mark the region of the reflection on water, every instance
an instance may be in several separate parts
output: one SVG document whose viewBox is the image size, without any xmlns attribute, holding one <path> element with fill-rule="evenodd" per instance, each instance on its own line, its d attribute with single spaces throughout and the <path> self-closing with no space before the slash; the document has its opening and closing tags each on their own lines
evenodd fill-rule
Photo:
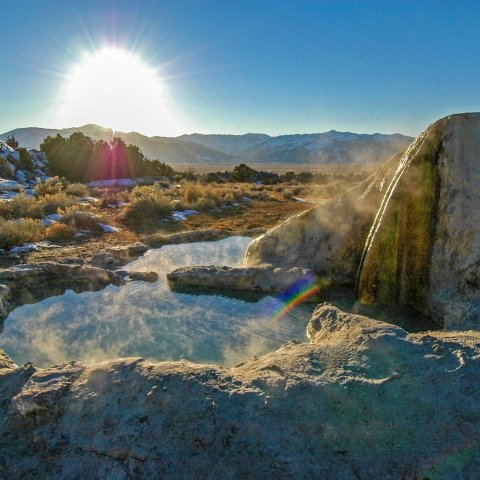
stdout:
<svg viewBox="0 0 480 480">
<path fill-rule="evenodd" d="M 222 265 L 235 266 L 241 264 L 250 238 L 233 237 L 219 241 L 167 246 L 146 252 L 145 256 L 128 265 L 125 270 L 155 271 L 160 275 L 157 283 L 132 282 L 122 287 L 110 286 L 101 291 L 76 294 L 70 290 L 61 296 L 51 297 L 33 305 L 25 305 L 13 311 L 5 321 L 4 330 L 0 337 L 0 348 L 4 348 L 18 365 L 30 360 L 41 367 L 72 359 L 90 362 L 121 356 L 141 356 L 157 360 L 178 360 L 182 358 L 197 362 L 214 363 L 230 366 L 273 349 L 292 339 L 304 340 L 306 326 L 314 308 L 314 304 L 301 305 L 277 322 L 271 320 L 271 314 L 279 308 L 279 301 L 271 297 L 234 298 L 218 295 L 191 294 L 171 291 L 167 285 L 165 274 L 181 266 L 190 265 Z"/>
</svg>

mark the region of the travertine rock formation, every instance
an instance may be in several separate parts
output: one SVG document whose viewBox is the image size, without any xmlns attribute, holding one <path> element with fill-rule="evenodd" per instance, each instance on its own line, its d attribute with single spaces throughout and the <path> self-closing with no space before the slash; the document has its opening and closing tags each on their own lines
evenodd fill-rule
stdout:
<svg viewBox="0 0 480 480">
<path fill-rule="evenodd" d="M 276 351 L 231 369 L 185 362 L 152 363 L 138 358 L 118 359 L 87 366 L 73 362 L 39 370 L 30 364 L 17 368 L 4 355 L 0 356 L 0 479 L 60 479 L 243 478 L 261 479 L 298 478 L 366 479 L 477 478 L 480 474 L 480 418 L 477 411 L 480 394 L 480 337 L 479 332 L 410 334 L 398 327 L 340 311 L 331 306 L 318 307 L 309 326 L 312 343 L 288 343 Z"/>
<path fill-rule="evenodd" d="M 478 328 L 480 324 L 480 162 L 480 113 L 451 115 L 434 123 L 414 141 L 405 154 L 393 158 L 360 186 L 336 199 L 288 220 L 252 242 L 247 253 L 247 261 L 250 266 L 265 263 L 283 267 L 298 266 L 312 269 L 315 273 L 336 283 L 353 283 L 357 274 L 357 292 L 361 301 L 372 303 L 407 303 L 417 308 L 446 328 Z"/>
<path fill-rule="evenodd" d="M 370 232 L 360 270 L 359 281 L 357 287 L 360 299 L 369 302 L 392 303 L 409 303 L 422 311 L 447 328 L 480 328 L 480 189 L 480 113 L 453 115 L 437 121 L 418 137 L 409 153 L 402 158 L 390 183 Z"/>
<path fill-rule="evenodd" d="M 338 197 L 310 210 L 294 216 L 256 239 L 250 245 L 246 255 L 247 265 L 252 266 L 267 264 L 287 268 L 298 267 L 311 269 L 325 279 L 338 284 L 354 284 L 358 267 L 369 229 L 374 219 L 385 190 L 393 175 L 401 155 L 393 157 L 366 180 L 356 187 Z"/>
</svg>

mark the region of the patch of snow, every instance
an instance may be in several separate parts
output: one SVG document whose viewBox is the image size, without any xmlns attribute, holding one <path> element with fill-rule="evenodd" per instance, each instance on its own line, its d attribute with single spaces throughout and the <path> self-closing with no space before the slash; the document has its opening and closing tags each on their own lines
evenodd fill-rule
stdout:
<svg viewBox="0 0 480 480">
<path fill-rule="evenodd" d="M 127 205 L 127 203 L 126 202 L 118 201 L 117 202 L 109 204 L 107 204 L 107 207 L 110 208 L 121 208 Z"/>
<path fill-rule="evenodd" d="M 54 223 L 58 223 L 53 220 L 47 219 L 45 218 L 40 220 L 41 224 L 45 227 L 48 227 L 54 224 Z"/>
<path fill-rule="evenodd" d="M 45 218 L 49 220 L 52 220 L 57 222 L 61 220 L 63 217 L 62 215 L 55 213 L 48 215 Z"/>
<path fill-rule="evenodd" d="M 27 253 L 31 251 L 36 251 L 40 249 L 46 249 L 59 248 L 59 245 L 53 244 L 47 241 L 42 241 L 35 243 L 26 243 L 22 245 L 12 247 L 9 251 L 9 253 L 21 254 L 22 253 Z"/>
<path fill-rule="evenodd" d="M 105 233 L 115 233 L 121 231 L 121 229 L 113 226 L 100 223 L 99 224 L 99 225 Z"/>
<path fill-rule="evenodd" d="M 83 203 L 97 203 L 99 200 L 93 197 L 89 196 L 84 196 L 80 198 L 80 202 Z"/>
<path fill-rule="evenodd" d="M 20 182 L 24 183 L 26 179 L 26 174 L 23 170 L 19 169 L 18 169 L 15 174 L 16 177 Z"/>
<path fill-rule="evenodd" d="M 105 187 L 121 186 L 126 187 L 132 187 L 137 184 L 136 180 L 129 178 L 125 178 L 121 179 L 109 179 L 94 181 L 87 183 L 87 186 L 92 187 L 100 188 Z"/>
<path fill-rule="evenodd" d="M 195 210 L 186 210 L 182 211 L 173 211 L 171 215 L 172 219 L 179 222 L 186 220 L 189 216 L 196 214 L 200 213 L 199 212 Z"/>
<path fill-rule="evenodd" d="M 16 181 L 7 179 L 0 178 L 0 191 L 10 191 L 14 190 L 19 191 L 22 187 L 22 185 Z"/>
<path fill-rule="evenodd" d="M 306 200 L 298 197 L 292 197 L 294 201 L 295 200 L 297 202 L 302 203 L 306 203 Z"/>
</svg>

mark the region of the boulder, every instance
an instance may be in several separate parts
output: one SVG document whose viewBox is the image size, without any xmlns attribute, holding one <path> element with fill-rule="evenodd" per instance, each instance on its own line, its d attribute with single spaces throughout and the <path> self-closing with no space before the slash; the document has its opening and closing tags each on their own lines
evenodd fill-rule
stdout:
<svg viewBox="0 0 480 480">
<path fill-rule="evenodd" d="M 282 292 L 293 285 L 300 281 L 307 282 L 315 282 L 316 278 L 309 269 L 294 268 L 288 269 L 276 268 L 268 266 L 242 268 L 240 267 L 216 266 L 189 266 L 179 268 L 167 274 L 167 278 L 175 287 L 195 287 L 219 289 L 247 290 L 267 293 Z"/>
<path fill-rule="evenodd" d="M 394 175 L 387 186 L 385 195 L 370 231 L 360 266 L 357 290 L 360 301 L 376 303 L 409 303 L 446 328 L 480 328 L 480 200 L 480 113 L 451 115 L 432 124 L 417 138 L 408 151 L 399 161 Z"/>
<path fill-rule="evenodd" d="M 148 250 L 148 246 L 140 242 L 136 242 L 125 246 L 115 246 L 99 252 L 94 255 L 90 261 L 90 263 L 94 266 L 111 270 L 115 269 L 128 263 L 143 255 Z"/>
<path fill-rule="evenodd" d="M 354 285 L 358 267 L 368 233 L 387 186 L 394 173 L 400 155 L 393 157 L 362 183 L 338 197 L 316 207 L 294 216 L 252 241 L 246 253 L 247 265 L 254 266 L 265 264 L 286 268 L 297 267 L 310 269 L 329 282 Z"/>
<path fill-rule="evenodd" d="M 181 361 L 156 363 L 138 358 L 125 358 L 87 365 L 72 362 L 39 370 L 30 365 L 18 368 L 10 364 L 0 371 L 0 476 L 11 479 L 130 478 L 147 479 L 161 477 L 168 479 L 199 478 L 328 478 L 341 480 L 374 479 L 478 478 L 480 473 L 480 418 L 477 411 L 480 394 L 480 333 L 431 332 L 427 334 L 410 334 L 395 326 L 344 312 L 326 304 L 317 309 L 309 326 L 311 343 L 290 342 L 275 351 L 230 369 Z"/>
<path fill-rule="evenodd" d="M 138 281 L 144 281 L 152 283 L 157 281 L 158 279 L 158 275 L 157 273 L 153 271 L 148 271 L 150 272 L 128 272 L 128 275 L 131 280 Z"/>
</svg>

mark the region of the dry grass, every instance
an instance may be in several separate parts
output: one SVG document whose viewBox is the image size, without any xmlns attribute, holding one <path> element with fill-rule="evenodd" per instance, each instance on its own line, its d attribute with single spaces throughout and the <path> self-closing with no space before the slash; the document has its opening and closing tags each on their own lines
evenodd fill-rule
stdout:
<svg viewBox="0 0 480 480">
<path fill-rule="evenodd" d="M 128 204 L 125 208 L 122 214 L 122 218 L 127 224 L 133 228 L 142 228 L 146 227 L 150 224 L 155 223 L 173 211 L 176 207 L 172 200 L 172 197 L 162 189 L 157 186 L 136 186 L 130 194 L 130 200 Z"/>
<path fill-rule="evenodd" d="M 71 183 L 66 187 L 65 192 L 66 193 L 74 196 L 81 197 L 88 196 L 90 192 L 89 193 L 89 188 L 85 185 L 81 183 Z"/>
<path fill-rule="evenodd" d="M 54 176 L 56 177 L 51 177 L 44 181 L 38 182 L 35 187 L 35 197 L 39 197 L 47 195 L 54 195 L 60 193 L 64 188 L 64 184 L 58 176 Z"/>
<path fill-rule="evenodd" d="M 67 226 L 74 231 L 83 230 L 100 233 L 103 232 L 102 228 L 98 223 L 108 223 L 100 217 L 89 212 L 78 210 L 71 208 L 62 213 L 62 218 L 60 221 L 62 224 Z"/>
<path fill-rule="evenodd" d="M 54 194 L 47 194 L 38 198 L 30 197 L 24 194 L 20 194 L 9 201 L 4 201 L 0 202 L 0 218 L 7 219 L 12 219 L 27 218 L 38 219 L 48 214 L 56 213 L 59 208 L 63 210 L 76 204 L 79 201 L 74 197 L 70 196 L 65 193 L 61 192 Z"/>
<path fill-rule="evenodd" d="M 37 220 L 29 219 L 22 219 L 18 220 L 0 220 L 0 248 L 8 249 L 12 247 L 12 246 L 21 245 L 25 243 L 38 241 L 42 239 L 45 230 L 41 223 Z"/>
<path fill-rule="evenodd" d="M 45 239 L 52 241 L 65 241 L 73 239 L 76 231 L 72 226 L 59 223 L 55 223 L 46 229 L 45 234 Z"/>
<path fill-rule="evenodd" d="M 163 188 L 159 185 L 145 186 L 137 186 L 130 193 L 128 203 L 119 218 L 130 227 L 138 231 L 154 231 L 161 225 L 165 226 L 165 222 L 173 210 L 182 210 L 191 209 L 210 215 L 229 215 L 236 209 L 243 209 L 250 204 L 249 200 L 261 200 L 265 201 L 278 200 L 267 187 L 241 183 L 228 183 L 224 184 L 184 181 L 170 188 Z M 231 206 L 235 207 L 227 210 L 218 207 Z"/>
</svg>

